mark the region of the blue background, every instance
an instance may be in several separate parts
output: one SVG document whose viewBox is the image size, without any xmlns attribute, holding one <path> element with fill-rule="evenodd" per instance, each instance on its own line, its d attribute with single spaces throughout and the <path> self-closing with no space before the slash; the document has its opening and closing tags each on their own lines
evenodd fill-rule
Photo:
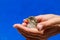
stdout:
<svg viewBox="0 0 60 40">
<path fill-rule="evenodd" d="M 54 14 L 60 15 L 60 0 L 0 0 L 0 40 L 25 40 L 25 39 L 21 34 L 20 35 L 14 27 L 13 29 L 13 24 L 18 23 L 22 23 L 22 21 L 23 19 L 28 17 L 31 16 L 35 15 L 36 17 L 36 15 L 45 14 L 53 13 Z M 56 35 L 47 39 L 51 40 L 60 40 L 60 34 L 59 34 L 57 35 Z"/>
</svg>

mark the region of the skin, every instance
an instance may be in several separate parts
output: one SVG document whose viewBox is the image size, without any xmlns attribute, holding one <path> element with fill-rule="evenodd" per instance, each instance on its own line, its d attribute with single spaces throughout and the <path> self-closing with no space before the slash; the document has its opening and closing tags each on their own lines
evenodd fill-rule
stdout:
<svg viewBox="0 0 60 40">
<path fill-rule="evenodd" d="M 45 15 L 38 15 L 38 16 L 35 16 L 36 19 L 37 19 L 38 22 L 38 24 L 37 24 L 37 28 L 27 28 L 26 26 L 27 26 L 28 23 L 28 21 L 24 19 L 23 23 L 22 24 L 14 24 L 14 26 L 19 31 L 19 33 L 21 33 L 24 37 L 26 37 L 27 40 L 46 40 L 48 37 L 55 35 L 55 34 L 58 34 L 60 32 L 60 16 L 57 15 L 54 15 L 54 14 L 45 14 Z M 48 29 L 48 28 L 51 28 L 51 29 Z M 53 29 L 53 30 L 52 29 Z M 56 29 L 56 30 L 55 30 Z"/>
</svg>

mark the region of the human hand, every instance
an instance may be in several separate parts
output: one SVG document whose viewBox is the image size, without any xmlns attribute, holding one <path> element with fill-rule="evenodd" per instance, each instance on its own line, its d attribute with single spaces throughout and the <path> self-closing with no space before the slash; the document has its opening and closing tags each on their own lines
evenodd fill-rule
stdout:
<svg viewBox="0 0 60 40">
<path fill-rule="evenodd" d="M 45 29 L 48 25 L 46 26 L 46 25 L 42 26 L 46 20 L 47 21 L 48 19 L 54 18 L 54 17 L 57 17 L 57 15 L 51 15 L 51 14 L 48 14 L 48 15 L 40 15 L 40 16 L 36 16 L 36 18 L 38 20 L 39 23 L 38 23 L 37 28 L 31 28 L 30 30 L 29 28 L 26 27 L 27 24 L 26 24 L 26 21 L 24 21 L 24 23 L 21 26 L 20 24 L 16 24 L 13 26 L 16 27 L 18 30 L 23 36 L 25 36 L 27 39 L 37 40 L 38 38 L 39 40 L 44 39 L 45 40 L 46 39 L 46 36 L 47 34 L 46 34 L 47 32 L 45 31 L 45 34 L 44 35 L 42 35 L 43 34 L 44 30 L 41 30 L 44 27 Z M 50 27 L 53 27 L 50 25 Z M 39 25 L 41 26 L 39 27 Z M 41 30 L 40 32 L 39 30 Z M 48 16 L 50 16 L 48 17 Z M 37 28 L 39 28 L 37 29 Z M 40 29 L 38 30 L 38 29 Z M 42 25 L 41 24 L 42 24 Z M 49 31 L 50 31 L 50 30 Z"/>
<path fill-rule="evenodd" d="M 37 24 L 37 28 L 40 30 L 44 29 L 53 27 L 54 26 L 59 26 L 60 28 L 60 16 L 52 14 L 46 14 L 44 15 L 40 15 L 35 17 L 38 21 L 40 23 Z M 52 27 L 50 27 L 50 26 L 51 26 Z"/>
<path fill-rule="evenodd" d="M 37 30 L 39 29 L 35 28 L 30 28 L 32 29 L 25 27 L 25 26 L 24 22 L 21 26 L 21 24 L 15 24 L 14 27 L 17 28 L 18 31 L 25 37 L 26 37 L 27 40 L 38 40 L 42 39 L 41 37 L 42 35 L 41 34 L 42 30 L 41 32 Z M 44 38 L 43 37 L 43 39 L 44 39 Z"/>
<path fill-rule="evenodd" d="M 39 23 L 37 24 L 37 28 L 40 30 L 44 30 L 44 36 L 47 38 L 59 33 L 60 33 L 60 16 L 52 14 L 45 14 L 47 15 L 42 15 L 36 16 L 36 20 L 37 19 Z"/>
</svg>

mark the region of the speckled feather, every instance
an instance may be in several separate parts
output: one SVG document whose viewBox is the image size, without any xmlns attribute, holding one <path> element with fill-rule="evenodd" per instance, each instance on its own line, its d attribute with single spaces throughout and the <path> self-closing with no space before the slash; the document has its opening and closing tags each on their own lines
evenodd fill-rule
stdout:
<svg viewBox="0 0 60 40">
<path fill-rule="evenodd" d="M 37 22 L 37 21 L 34 16 L 31 16 L 25 20 L 29 20 L 27 21 L 29 22 L 27 26 L 29 28 L 36 28 Z"/>
</svg>

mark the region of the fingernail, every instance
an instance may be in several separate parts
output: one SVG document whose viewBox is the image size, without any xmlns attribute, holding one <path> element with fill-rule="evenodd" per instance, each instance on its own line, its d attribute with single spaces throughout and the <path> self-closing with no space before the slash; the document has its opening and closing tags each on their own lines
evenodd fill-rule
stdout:
<svg viewBox="0 0 60 40">
<path fill-rule="evenodd" d="M 38 24 L 37 27 L 39 30 L 42 30 L 43 26 L 42 24 Z"/>
<path fill-rule="evenodd" d="M 17 28 L 15 23 L 13 26 L 15 28 Z"/>
</svg>

